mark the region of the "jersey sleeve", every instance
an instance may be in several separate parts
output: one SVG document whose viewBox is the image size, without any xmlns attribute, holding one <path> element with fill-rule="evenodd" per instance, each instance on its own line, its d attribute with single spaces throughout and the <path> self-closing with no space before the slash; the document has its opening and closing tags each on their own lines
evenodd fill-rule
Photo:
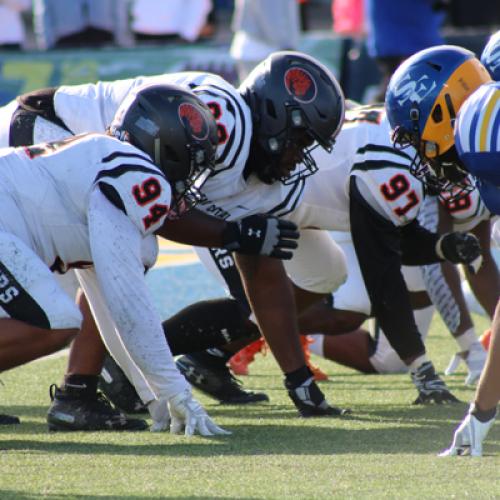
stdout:
<svg viewBox="0 0 500 500">
<path fill-rule="evenodd" d="M 144 273 L 142 249 L 142 235 L 123 212 L 112 205 L 98 189 L 94 189 L 90 197 L 88 218 L 90 245 L 98 284 L 125 348 L 146 379 L 158 398 L 169 398 L 189 387 L 187 382 L 177 369 L 163 331 L 161 319 L 154 305 L 153 299 L 144 279 Z"/>
<path fill-rule="evenodd" d="M 356 178 L 359 191 L 369 205 L 382 216 L 396 226 L 404 226 L 416 218 L 424 195 L 421 182 L 411 175 L 408 169 L 410 158 L 405 152 L 396 150 L 392 147 L 377 145 L 367 145 L 356 153 L 356 159 L 351 170 L 351 175 Z"/>
<path fill-rule="evenodd" d="M 171 190 L 169 183 L 156 166 L 140 151 L 134 148 L 117 147 L 116 151 L 109 154 L 102 160 L 103 167 L 96 177 L 95 183 L 111 203 L 124 212 L 143 235 L 150 234 L 156 231 L 170 214 Z"/>
</svg>

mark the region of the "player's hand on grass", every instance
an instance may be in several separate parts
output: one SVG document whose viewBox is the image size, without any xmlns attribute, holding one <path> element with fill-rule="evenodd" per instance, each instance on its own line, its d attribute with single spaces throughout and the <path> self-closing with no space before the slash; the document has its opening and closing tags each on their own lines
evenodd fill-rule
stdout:
<svg viewBox="0 0 500 500">
<path fill-rule="evenodd" d="M 495 419 L 496 414 L 494 412 L 493 417 L 483 422 L 481 421 L 473 414 L 474 409 L 474 405 L 472 404 L 467 415 L 455 431 L 452 444 L 448 449 L 438 455 L 442 457 L 449 456 L 473 456 L 478 457 L 482 456 L 482 449 L 484 440 Z"/>
<path fill-rule="evenodd" d="M 299 412 L 300 417 L 342 416 L 350 413 L 350 410 L 331 406 L 326 400 L 324 395 L 314 380 L 314 376 L 306 366 L 293 374 L 291 376 L 287 375 L 284 383 L 290 397 Z"/>
<path fill-rule="evenodd" d="M 433 364 L 429 361 L 428 361 L 421 364 L 416 370 L 411 372 L 411 378 L 418 392 L 418 396 L 414 403 L 415 404 L 427 404 L 431 403 L 440 404 L 455 403 L 459 401 L 449 390 L 443 380 L 436 374 Z"/>
<path fill-rule="evenodd" d="M 230 432 L 218 426 L 208 415 L 203 407 L 192 396 L 190 390 L 185 390 L 169 399 L 168 403 L 171 416 L 170 432 L 174 434 L 180 434 L 184 433 L 187 437 L 198 433 L 203 436 L 224 435 L 230 435 Z"/>
</svg>

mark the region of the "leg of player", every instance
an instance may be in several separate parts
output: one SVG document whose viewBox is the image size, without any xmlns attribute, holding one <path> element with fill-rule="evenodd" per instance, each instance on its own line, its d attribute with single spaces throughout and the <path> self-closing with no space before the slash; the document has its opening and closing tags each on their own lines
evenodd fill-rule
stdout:
<svg viewBox="0 0 500 500">
<path fill-rule="evenodd" d="M 500 400 L 500 301 L 498 301 L 492 325 L 492 338 L 486 364 L 477 388 L 474 401 L 471 405 L 469 411 L 455 432 L 451 447 L 440 454 L 440 456 L 454 456 L 459 455 L 482 456 L 483 442 L 489 430 L 493 424 L 497 413 L 497 406 Z"/>
<path fill-rule="evenodd" d="M 82 326 L 71 347 L 64 381 L 61 387 L 51 386 L 51 396 L 52 402 L 47 415 L 49 430 L 79 431 L 92 430 L 144 430 L 148 428 L 147 423 L 143 420 L 127 418 L 124 414 L 113 408 L 110 404 L 97 390 L 99 375 L 102 369 L 106 349 L 102 341 L 87 301 L 82 293 L 79 300 L 79 304 L 83 317 Z"/>
</svg>

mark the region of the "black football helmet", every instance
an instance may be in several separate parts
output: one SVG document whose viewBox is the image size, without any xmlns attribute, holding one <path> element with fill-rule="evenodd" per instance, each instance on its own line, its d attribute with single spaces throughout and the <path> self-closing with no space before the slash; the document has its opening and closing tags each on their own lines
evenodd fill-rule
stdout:
<svg viewBox="0 0 500 500">
<path fill-rule="evenodd" d="M 279 180 L 286 183 L 295 179 L 297 175 L 304 177 L 313 173 L 317 170 L 316 164 L 310 153 L 313 142 L 330 151 L 344 119 L 344 97 L 340 86 L 330 71 L 318 61 L 307 55 L 299 52 L 281 51 L 272 54 L 258 65 L 240 85 L 239 91 L 251 109 L 253 126 L 252 149 L 260 152 L 251 167 L 264 182 Z M 283 158 L 295 149 L 298 154 L 291 160 L 293 164 L 302 163 L 292 174 L 279 166 Z"/>
<path fill-rule="evenodd" d="M 171 210 L 173 214 L 178 216 L 194 206 L 203 197 L 199 190 L 214 170 L 216 149 L 218 141 L 216 124 L 212 114 L 206 104 L 190 91 L 176 85 L 168 84 L 146 84 L 135 89 L 128 95 L 120 106 L 110 127 L 111 134 L 121 140 L 129 142 L 149 155 L 153 161 L 161 170 L 171 185 L 173 196 Z"/>
</svg>

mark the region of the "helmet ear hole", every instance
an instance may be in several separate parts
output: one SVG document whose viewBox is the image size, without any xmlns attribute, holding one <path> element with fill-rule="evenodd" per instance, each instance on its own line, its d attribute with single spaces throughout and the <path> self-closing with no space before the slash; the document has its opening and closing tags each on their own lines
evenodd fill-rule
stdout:
<svg viewBox="0 0 500 500">
<path fill-rule="evenodd" d="M 435 106 L 432 112 L 432 119 L 435 123 L 439 123 L 443 121 L 443 113 L 442 108 L 440 104 L 439 104 Z"/>
<path fill-rule="evenodd" d="M 275 107 L 273 101 L 270 99 L 266 99 L 266 110 L 268 115 L 275 119 L 277 118 L 277 115 Z"/>
</svg>

